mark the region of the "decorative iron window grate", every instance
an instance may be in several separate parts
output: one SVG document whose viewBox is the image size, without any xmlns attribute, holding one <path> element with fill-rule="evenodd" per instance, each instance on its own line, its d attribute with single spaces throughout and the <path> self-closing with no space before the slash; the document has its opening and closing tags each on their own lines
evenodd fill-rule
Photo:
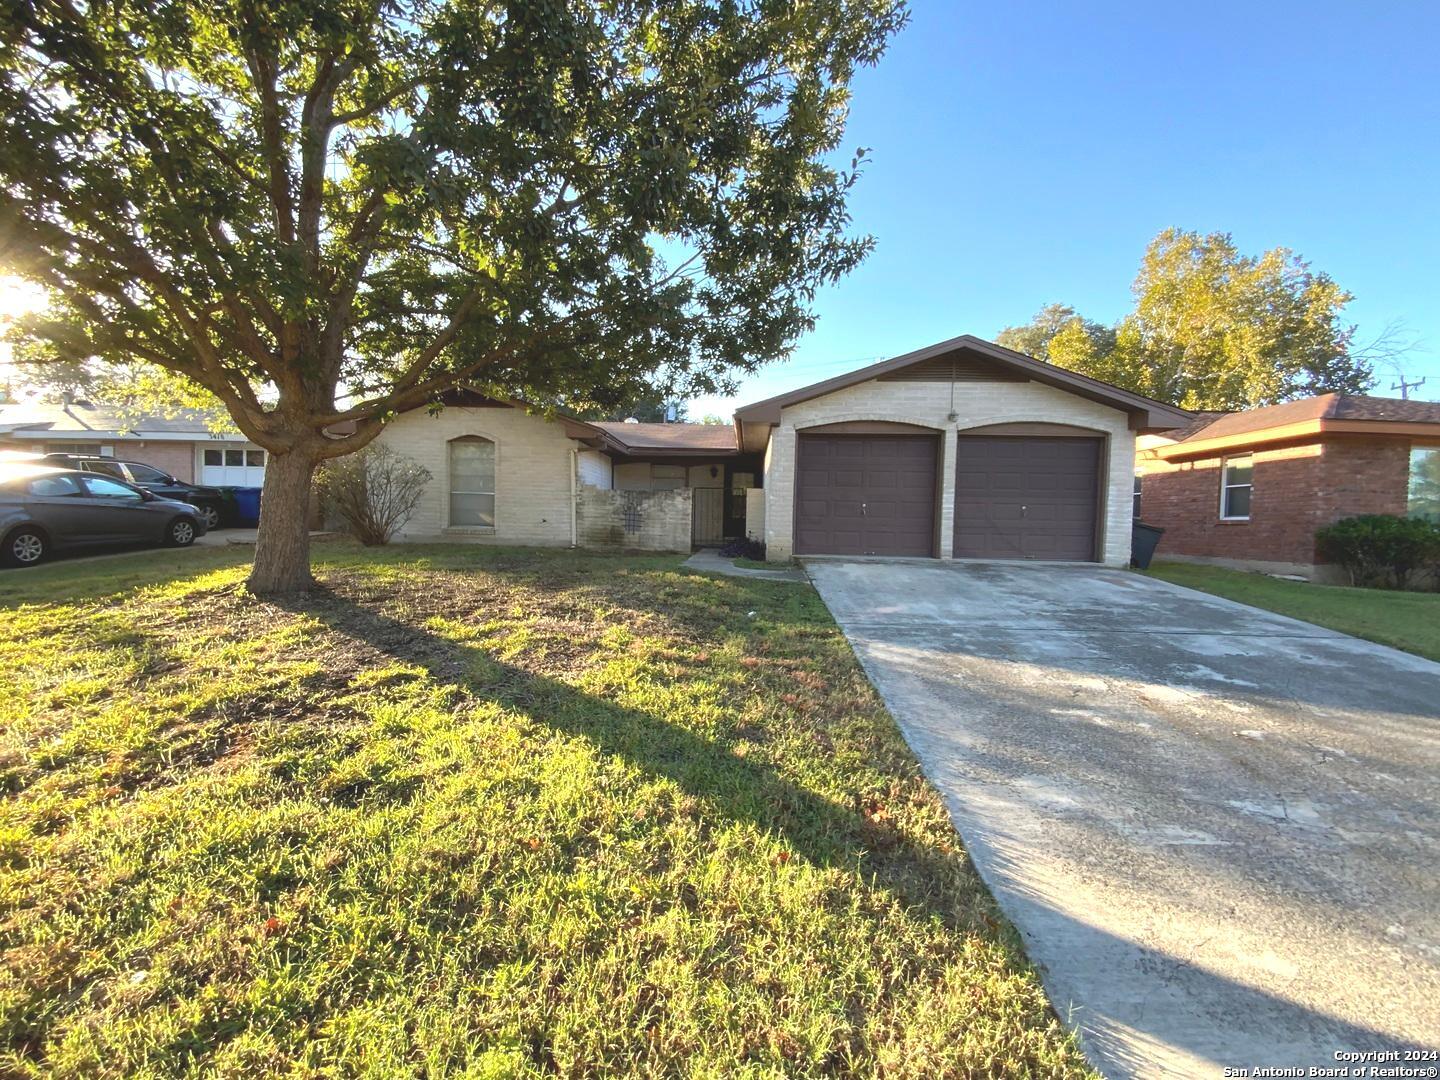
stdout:
<svg viewBox="0 0 1440 1080">
<path fill-rule="evenodd" d="M 640 495 L 636 492 L 626 492 L 624 508 L 622 515 L 624 532 L 635 534 L 640 530 L 641 522 Z"/>
</svg>

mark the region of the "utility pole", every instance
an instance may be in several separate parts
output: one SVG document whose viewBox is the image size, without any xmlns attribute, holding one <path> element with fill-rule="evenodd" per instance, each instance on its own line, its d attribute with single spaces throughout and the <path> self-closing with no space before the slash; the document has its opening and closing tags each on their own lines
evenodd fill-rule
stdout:
<svg viewBox="0 0 1440 1080">
<path fill-rule="evenodd" d="M 1406 382 L 1402 372 L 1399 383 L 1392 384 L 1391 389 L 1400 391 L 1402 400 L 1408 400 L 1408 394 L 1411 389 L 1417 389 L 1425 384 L 1428 377 L 1422 377 L 1414 381 Z"/>
</svg>

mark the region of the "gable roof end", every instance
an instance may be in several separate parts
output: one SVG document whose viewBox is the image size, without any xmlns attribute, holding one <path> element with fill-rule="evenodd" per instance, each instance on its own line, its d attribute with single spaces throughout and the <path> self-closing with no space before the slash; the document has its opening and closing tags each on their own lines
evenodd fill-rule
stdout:
<svg viewBox="0 0 1440 1080">
<path fill-rule="evenodd" d="M 1002 369 L 1126 412 L 1131 416 L 1131 426 L 1137 431 L 1161 431 L 1186 425 L 1191 417 L 1187 411 L 1030 357 L 971 335 L 963 335 L 741 408 L 734 413 L 737 427 L 747 424 L 778 424 L 784 408 L 917 365 L 953 352 L 967 352 L 990 362 Z"/>
</svg>

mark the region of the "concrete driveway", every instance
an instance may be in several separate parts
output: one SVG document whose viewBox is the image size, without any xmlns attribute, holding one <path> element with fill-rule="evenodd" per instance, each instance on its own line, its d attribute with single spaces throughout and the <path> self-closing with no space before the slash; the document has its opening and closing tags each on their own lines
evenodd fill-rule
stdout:
<svg viewBox="0 0 1440 1080">
<path fill-rule="evenodd" d="M 1024 938 L 1060 1016 L 1077 1026 L 1094 1063 L 1109 1076 L 1221 1076 L 1223 1067 L 1336 1065 L 1336 1052 L 1440 1047 L 1440 664 L 1135 574 L 1092 567 L 811 560 L 806 567 L 934 782 L 940 787 L 973 859 Z"/>
</svg>

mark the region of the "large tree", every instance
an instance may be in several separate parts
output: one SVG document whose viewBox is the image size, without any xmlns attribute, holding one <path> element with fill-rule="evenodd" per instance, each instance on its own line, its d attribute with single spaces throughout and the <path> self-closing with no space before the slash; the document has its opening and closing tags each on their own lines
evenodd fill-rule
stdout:
<svg viewBox="0 0 1440 1080">
<path fill-rule="evenodd" d="M 868 238 L 849 236 L 845 201 L 859 163 L 834 167 L 854 69 L 875 62 L 906 16 L 900 0 L 633 0 L 110 0 L 35 0 L 0 7 L 0 184 L 0 265 L 50 290 L 52 309 L 20 327 L 33 361 L 122 365 L 144 360 L 218 397 L 243 434 L 271 452 L 251 589 L 282 592 L 309 584 L 307 509 L 316 464 L 365 446 L 397 412 L 433 403 L 461 383 L 548 405 L 618 406 L 642 397 L 655 370 L 689 393 L 714 392 L 733 373 L 781 356 L 810 324 L 814 291 L 850 270 L 868 252 Z"/>
<path fill-rule="evenodd" d="M 1286 248 L 1276 248 L 1256 257 L 1241 253 L 1230 236 L 1167 229 L 1150 242 L 1133 286 L 1135 309 L 1112 328 L 1084 319 L 1068 306 L 1052 304 L 1042 309 L 1029 324 L 1003 329 L 996 340 L 1028 354 L 1191 409 L 1243 409 L 1330 391 L 1362 393 L 1375 382 L 1368 357 L 1354 346 L 1355 327 L 1342 321 L 1343 311 L 1352 296 Z"/>
</svg>

